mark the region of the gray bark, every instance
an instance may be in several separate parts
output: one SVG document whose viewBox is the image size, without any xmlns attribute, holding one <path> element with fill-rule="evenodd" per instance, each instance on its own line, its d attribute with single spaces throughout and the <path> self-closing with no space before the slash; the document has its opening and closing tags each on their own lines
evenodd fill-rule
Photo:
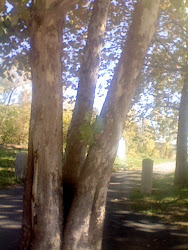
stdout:
<svg viewBox="0 0 188 250">
<path fill-rule="evenodd" d="M 90 222 L 89 229 L 89 233 L 88 244 L 91 250 L 97 250 L 101 249 L 102 244 L 103 228 L 105 215 L 106 207 L 106 203 L 107 191 L 110 178 L 112 171 L 112 166 L 107 165 L 109 166 L 103 171 L 103 175 L 102 176 L 98 181 L 93 202 L 93 206 L 92 208 Z M 113 163 L 113 160 L 110 162 Z"/>
<path fill-rule="evenodd" d="M 90 148 L 81 173 L 79 185 L 69 215 L 65 231 L 64 250 L 71 249 L 91 249 L 90 238 L 93 238 L 92 248 L 95 244 L 98 250 L 101 248 L 98 244 L 101 240 L 94 237 L 89 236 L 89 229 L 95 227 L 94 224 L 97 224 L 97 219 L 103 223 L 103 218 L 102 213 L 107 190 L 107 185 L 110 178 L 111 171 L 116 153 L 117 149 L 117 145 L 121 135 L 123 126 L 127 112 L 138 82 L 137 79 L 140 73 L 142 67 L 145 54 L 155 31 L 157 20 L 160 0 L 153 2 L 146 0 L 142 0 L 138 2 L 135 10 L 132 23 L 128 33 L 128 37 L 118 65 L 115 71 L 114 77 L 104 105 L 101 114 L 101 118 L 103 121 L 103 128 L 100 134 L 96 135 L 96 140 Z M 91 220 L 92 216 L 92 212 L 98 216 L 95 221 Z"/>
<path fill-rule="evenodd" d="M 55 15 L 49 14 L 46 16 L 39 16 L 43 25 L 38 25 L 37 21 L 37 15 L 33 20 L 31 30 L 31 38 L 32 50 L 31 61 L 32 69 L 33 97 L 30 129 L 31 129 L 30 139 L 32 143 L 30 152 L 32 160 L 33 173 L 31 187 L 32 198 L 31 203 L 31 220 L 32 236 L 31 249 L 43 249 L 47 248 L 54 249 L 60 249 L 61 244 L 62 224 L 62 193 L 61 189 L 62 177 L 62 123 L 61 80 L 61 19 Z"/>
<path fill-rule="evenodd" d="M 91 118 L 95 93 L 95 89 L 97 80 L 100 61 L 100 56 L 103 43 L 103 38 L 105 30 L 109 4 L 110 0 L 95 0 L 93 9 L 88 28 L 88 36 L 80 71 L 80 76 L 77 97 L 72 119 L 68 134 L 66 149 L 66 158 L 64 166 L 63 175 L 64 194 L 65 214 L 65 218 L 68 213 L 70 207 L 76 190 L 80 175 L 86 155 L 87 142 L 81 138 L 81 130 L 86 123 L 89 123 Z"/>
<path fill-rule="evenodd" d="M 179 111 L 178 133 L 177 138 L 177 143 L 176 162 L 176 167 L 175 171 L 174 184 L 181 187 L 188 186 L 188 145 L 187 147 L 188 141 L 188 75 L 187 75 L 184 80 L 184 85 L 182 91 L 181 101 Z"/>
<path fill-rule="evenodd" d="M 28 166 L 28 173 L 26 183 L 24 202 L 23 229 L 21 244 L 20 249 L 35 249 L 39 250 L 48 249 L 61 249 L 62 241 L 63 210 L 62 197 L 62 103 L 62 90 L 61 69 L 62 19 L 70 4 L 68 0 L 60 1 L 55 1 L 45 0 L 43 1 L 35 1 L 31 11 L 30 29 L 31 43 L 31 62 L 32 84 L 32 101 L 29 143 Z M 71 4 L 76 3 L 73 0 Z"/>
</svg>

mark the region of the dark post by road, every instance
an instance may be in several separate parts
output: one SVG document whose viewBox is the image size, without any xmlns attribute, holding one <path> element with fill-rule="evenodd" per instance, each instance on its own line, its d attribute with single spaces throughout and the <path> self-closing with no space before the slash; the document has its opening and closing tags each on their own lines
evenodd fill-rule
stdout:
<svg viewBox="0 0 188 250">
<path fill-rule="evenodd" d="M 152 190 L 152 184 L 153 168 L 153 161 L 150 159 L 144 159 L 142 162 L 142 171 L 141 188 L 141 193 L 146 194 L 151 194 Z"/>
</svg>

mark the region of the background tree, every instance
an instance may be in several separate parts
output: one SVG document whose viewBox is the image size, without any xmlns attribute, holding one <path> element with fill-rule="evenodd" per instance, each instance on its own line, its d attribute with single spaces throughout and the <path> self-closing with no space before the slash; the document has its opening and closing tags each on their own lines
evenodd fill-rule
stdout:
<svg viewBox="0 0 188 250">
<path fill-rule="evenodd" d="M 133 105 L 133 109 L 138 110 L 140 114 L 138 120 L 149 119 L 152 125 L 156 135 L 156 139 L 158 142 L 162 142 L 166 144 L 173 143 L 176 139 L 178 131 L 177 132 L 178 122 L 178 111 L 180 107 L 180 102 L 184 81 L 184 74 L 187 63 L 187 16 L 186 9 L 187 1 L 164 1 L 160 8 L 162 8 L 159 21 L 159 26 L 156 35 L 154 36 L 153 43 L 147 55 L 145 62 L 145 66 L 142 72 L 141 82 L 141 86 L 138 90 L 137 94 L 142 93 L 135 100 L 136 106 Z M 177 155 L 177 161 L 176 166 L 182 165 L 180 159 Z M 179 139 L 180 144 L 177 144 L 177 152 L 182 152 L 182 149 L 178 150 L 178 148 L 181 143 Z M 185 148 L 183 152 L 187 152 Z M 183 182 L 183 178 L 182 180 L 178 182 Z"/>
<path fill-rule="evenodd" d="M 181 101 L 179 111 L 179 118 L 178 129 L 177 144 L 176 165 L 174 184 L 178 186 L 184 187 L 188 185 L 188 158 L 187 160 L 188 154 L 188 77 L 187 70 L 184 77 L 184 85 L 182 91 Z"/>
<path fill-rule="evenodd" d="M 184 49 L 185 54 L 182 53 L 181 61 L 181 66 L 180 70 L 181 76 L 183 83 L 183 88 L 181 94 L 181 100 L 179 110 L 179 118 L 178 127 L 177 144 L 176 165 L 175 175 L 174 180 L 174 184 L 181 187 L 188 186 L 188 131 L 188 101 L 187 97 L 188 89 L 188 83 L 187 85 L 188 79 L 188 68 L 187 64 L 188 54 L 187 50 L 188 46 L 187 40 L 183 40 L 184 42 L 183 46 L 185 50 Z M 186 25 L 180 26 L 184 28 L 183 29 L 184 33 L 182 32 L 185 37 L 188 37 L 188 23 L 187 25 L 188 19 L 187 11 L 188 5 L 188 1 L 184 1 L 181 5 L 177 6 L 179 11 L 178 14 L 178 18 L 180 15 L 181 21 L 181 25 L 184 24 Z"/>
<path fill-rule="evenodd" d="M 27 82 L 23 81 L 23 77 L 18 76 L 15 72 L 11 72 L 14 76 L 14 81 L 9 81 L 5 79 L 1 79 L 0 84 L 0 143 L 3 144 L 13 143 L 14 144 L 22 144 L 27 145 L 28 141 L 29 120 L 30 114 L 30 106 L 31 98 L 30 87 Z"/>
<path fill-rule="evenodd" d="M 127 156 L 133 156 L 140 155 L 143 157 L 160 157 L 160 153 L 155 144 L 156 135 L 154 133 L 153 128 L 148 120 L 143 120 L 141 124 L 138 123 L 135 119 L 136 114 L 135 112 L 133 113 L 129 112 L 128 117 L 127 121 L 126 119 L 125 127 L 123 133 L 124 138 L 125 136 L 126 144 L 126 152 Z"/>
</svg>

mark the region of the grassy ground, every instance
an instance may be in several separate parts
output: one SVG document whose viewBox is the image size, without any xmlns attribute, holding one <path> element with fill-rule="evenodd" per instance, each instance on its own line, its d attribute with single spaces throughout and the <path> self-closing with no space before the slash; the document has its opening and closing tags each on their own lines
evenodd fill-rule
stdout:
<svg viewBox="0 0 188 250">
<path fill-rule="evenodd" d="M 126 156 L 128 157 L 124 160 L 117 158 L 116 159 L 114 165 L 114 172 L 120 170 L 132 170 L 141 169 L 142 167 L 142 159 L 149 158 L 145 156 L 141 156 L 140 155 L 136 156 Z M 160 159 L 152 157 L 149 157 L 151 159 L 154 161 L 154 164 L 158 164 L 172 161 L 168 159 Z"/>
<path fill-rule="evenodd" d="M 141 194 L 139 190 L 136 190 L 130 193 L 130 208 L 135 211 L 138 212 L 153 216 L 157 216 L 161 218 L 166 222 L 177 225 L 184 228 L 188 231 L 188 188 L 180 188 L 174 187 L 173 182 L 174 176 L 173 174 L 169 174 L 164 177 L 159 179 L 154 180 L 153 187 L 153 191 L 151 195 L 145 195 Z"/>
<path fill-rule="evenodd" d="M 15 170 L 14 165 L 15 167 L 16 153 L 22 151 L 19 149 L 17 149 L 13 147 L 4 147 L 0 145 L 0 188 L 1 188 L 18 183 L 22 182 L 21 181 L 20 179 L 15 178 L 14 174 Z"/>
<path fill-rule="evenodd" d="M 0 145 L 0 188 L 3 187 L 17 183 L 19 180 L 14 177 L 14 166 L 16 157 L 16 153 L 21 151 L 22 150 L 14 146 L 5 147 L 5 146 Z M 116 159 L 114 165 L 114 171 L 122 170 L 126 170 L 126 169 L 130 170 L 137 169 L 141 169 L 142 165 L 142 160 L 147 157 L 137 156 L 131 157 L 133 156 L 128 156 L 125 161 L 117 158 Z M 157 163 L 161 163 L 169 161 L 170 160 L 164 159 L 151 159 L 154 160 L 155 165 Z"/>
</svg>

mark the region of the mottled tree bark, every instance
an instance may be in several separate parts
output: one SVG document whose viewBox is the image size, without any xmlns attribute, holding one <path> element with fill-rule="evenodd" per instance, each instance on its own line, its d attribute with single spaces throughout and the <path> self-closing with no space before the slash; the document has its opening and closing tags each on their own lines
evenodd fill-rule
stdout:
<svg viewBox="0 0 188 250">
<path fill-rule="evenodd" d="M 61 249 L 62 245 L 63 206 L 62 187 L 62 87 L 61 70 L 62 20 L 66 10 L 69 8 L 70 2 L 66 0 L 62 1 L 55 1 L 46 0 L 42 1 L 35 1 L 31 11 L 30 30 L 31 44 L 31 62 L 32 84 L 32 100 L 29 144 L 28 167 L 28 173 L 27 177 L 24 201 L 23 230 L 21 244 L 21 249 L 32 249 L 36 250 L 53 249 Z M 73 0 L 71 4 L 76 3 Z"/>
<path fill-rule="evenodd" d="M 174 184 L 181 187 L 188 186 L 188 135 L 188 76 L 187 74 L 184 80 L 184 85 L 182 91 L 181 101 L 179 111 L 178 133 L 177 138 L 177 144 L 176 163 L 176 167 L 174 180 Z"/>
<path fill-rule="evenodd" d="M 81 138 L 81 130 L 86 123 L 90 123 L 93 108 L 93 104 L 95 95 L 95 91 L 100 61 L 100 56 L 103 43 L 103 38 L 105 30 L 108 11 L 109 4 L 110 0 L 95 0 L 94 3 L 93 9 L 88 28 L 88 36 L 80 71 L 80 76 L 77 97 L 72 119 L 70 127 L 68 132 L 66 150 L 66 156 L 63 173 L 64 201 L 65 217 L 67 215 L 72 202 L 79 179 L 80 174 L 86 155 L 87 142 Z"/>
<path fill-rule="evenodd" d="M 31 198 L 26 197 L 25 202 L 30 204 L 25 205 L 24 214 L 26 218 L 25 223 L 28 217 L 30 225 L 29 226 L 32 233 L 31 247 L 33 249 L 60 249 L 61 244 L 62 224 L 62 179 L 62 125 L 61 84 L 61 31 L 61 18 L 55 14 L 41 15 L 34 15 L 31 27 L 31 55 L 32 77 L 33 88 L 31 121 L 30 125 L 29 162 L 29 177 L 27 182 L 26 193 Z M 24 226 L 24 231 L 28 226 L 28 221 Z M 26 213 L 26 206 L 30 211 Z"/>
<path fill-rule="evenodd" d="M 135 92 L 138 81 L 137 80 L 143 65 L 144 57 L 150 43 L 155 30 L 158 17 L 158 13 L 160 0 L 153 2 L 149 0 L 141 0 L 138 3 L 134 12 L 133 21 L 130 27 L 126 43 L 119 62 L 115 71 L 114 77 L 104 105 L 101 114 L 101 118 L 103 121 L 103 127 L 101 133 L 96 136 L 96 140 L 90 148 L 81 173 L 77 192 L 74 199 L 68 218 L 67 224 L 65 229 L 64 250 L 89 249 L 96 247 L 95 249 L 101 249 L 101 235 L 92 236 L 91 234 L 96 232 L 94 227 L 101 227 L 104 219 L 104 204 L 106 199 L 107 185 L 109 181 L 113 164 L 117 149 L 117 145 L 121 135 L 124 122 L 132 98 Z M 94 221 L 93 213 L 97 216 Z"/>
<path fill-rule="evenodd" d="M 103 232 L 104 218 L 105 220 L 106 202 L 107 192 L 109 181 L 111 176 L 114 159 L 112 159 L 110 163 L 103 171 L 102 177 L 98 180 L 98 183 L 95 192 L 91 214 L 90 220 L 88 244 L 91 250 L 97 250 L 101 249 L 102 244 Z"/>
</svg>

